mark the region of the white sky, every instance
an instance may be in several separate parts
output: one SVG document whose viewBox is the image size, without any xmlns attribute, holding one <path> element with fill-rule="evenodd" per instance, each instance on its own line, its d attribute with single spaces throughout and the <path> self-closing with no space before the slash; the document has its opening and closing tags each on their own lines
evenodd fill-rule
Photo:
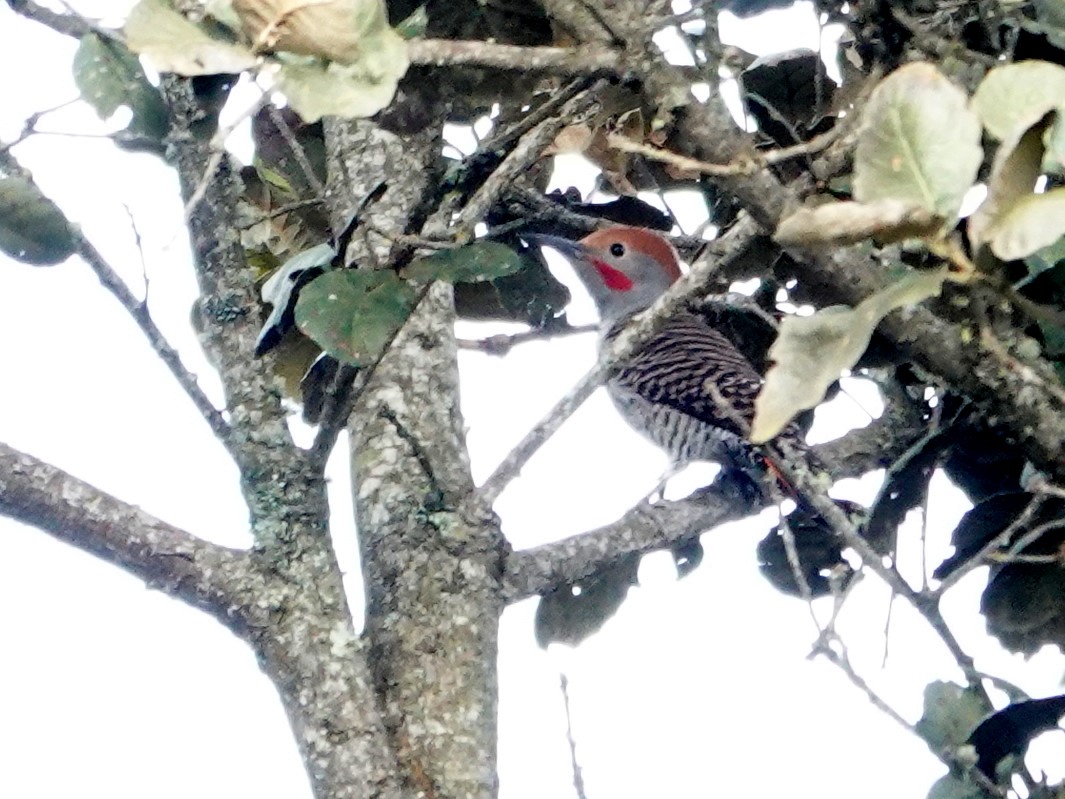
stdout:
<svg viewBox="0 0 1065 799">
<path fill-rule="evenodd" d="M 673 797 L 788 792 L 827 798 L 921 796 L 943 769 L 919 742 L 879 713 L 827 662 L 806 660 L 815 632 L 803 603 L 776 593 L 758 574 L 753 550 L 766 525 L 745 522 L 706 534 L 704 564 L 678 583 L 664 555 L 644 562 L 642 583 L 604 629 L 576 650 L 541 652 L 532 641 L 533 601 L 508 609 L 502 623 L 500 763 L 503 799 L 573 796 L 558 680 L 560 669 L 568 674 L 579 753 L 590 798 Z M 0 796 L 47 799 L 70 795 L 286 799 L 310 796 L 306 778 L 273 688 L 258 670 L 250 651 L 212 620 L 154 592 L 123 573 L 33 530 L 0 518 L 5 557 L 0 562 Z M 76 259 L 45 270 L 0 260 L 0 438 L 198 535 L 231 545 L 249 544 L 235 469 L 124 314 Z M 118 152 L 101 140 L 40 135 L 15 153 L 136 289 L 143 284 L 126 205 L 143 237 L 153 316 L 215 396 L 219 393 L 187 324 L 195 291 L 174 176 L 159 160 Z M 665 458 L 624 426 L 600 391 L 535 458 L 497 504 L 508 536 L 517 548 L 557 539 L 613 520 L 655 484 Z M 463 399 L 476 478 L 481 480 L 594 359 L 594 336 L 520 346 L 506 360 L 462 352 Z M 839 624 L 857 669 L 910 720 L 919 717 L 923 685 L 932 678 L 958 678 L 943 648 L 902 601 L 894 605 L 887 668 L 881 669 L 888 592 L 871 578 L 855 590 Z M 68 67 L 74 44 L 0 8 L 0 139 L 9 141 L 29 114 L 76 97 Z M 985 639 L 976 607 L 984 576 L 981 569 L 953 589 L 944 609 L 980 668 L 1016 681 L 1038 697 L 1057 691 L 1063 657 L 1045 651 L 1026 664 Z M 757 53 L 817 44 L 818 30 L 806 3 L 797 12 L 775 14 L 756 28 L 723 18 L 722 38 Z M 331 464 L 335 537 L 357 597 L 350 501 L 342 453 Z M 945 480 L 937 480 L 929 521 L 934 563 L 965 503 Z M 75 107 L 45 118 L 41 128 L 81 132 L 100 129 L 90 111 Z M 866 416 L 844 397 L 831 412 L 836 424 L 859 425 Z M 869 479 L 846 486 L 849 496 L 870 501 L 877 481 Z M 586 189 L 589 174 L 569 164 L 558 174 Z M 115 11 L 118 3 L 78 3 L 87 15 Z M 1039 746 L 1056 748 L 1054 776 L 1062 776 L 1061 735 Z M 868 408 L 876 402 L 860 384 L 853 387 Z M 474 336 L 480 328 L 466 323 L 460 334 Z"/>
</svg>

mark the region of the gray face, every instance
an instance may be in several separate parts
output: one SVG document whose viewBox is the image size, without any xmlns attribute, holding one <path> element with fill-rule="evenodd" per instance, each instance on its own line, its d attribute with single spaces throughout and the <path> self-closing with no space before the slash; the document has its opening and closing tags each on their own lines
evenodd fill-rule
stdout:
<svg viewBox="0 0 1065 799">
<path fill-rule="evenodd" d="M 536 234 L 525 236 L 530 242 L 554 248 L 571 261 L 577 274 L 588 290 L 598 309 L 603 325 L 610 328 L 619 321 L 648 307 L 671 286 L 671 278 L 659 262 L 622 240 L 604 242 L 602 247 L 592 247 L 560 237 Z"/>
<path fill-rule="evenodd" d="M 671 279 L 658 261 L 623 241 L 615 241 L 602 248 L 591 248 L 581 245 L 581 258 L 573 260 L 576 270 L 598 306 L 603 323 L 610 326 L 627 317 L 646 309 L 670 287 Z"/>
</svg>

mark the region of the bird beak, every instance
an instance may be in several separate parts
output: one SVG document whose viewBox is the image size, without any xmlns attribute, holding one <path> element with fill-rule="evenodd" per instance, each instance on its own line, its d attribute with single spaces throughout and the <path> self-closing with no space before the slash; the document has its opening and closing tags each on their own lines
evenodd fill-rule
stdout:
<svg viewBox="0 0 1065 799">
<path fill-rule="evenodd" d="M 588 252 L 586 247 L 578 242 L 558 236 L 543 234 L 522 234 L 521 237 L 530 244 L 542 247 L 551 247 L 570 260 L 580 261 L 588 259 Z"/>
</svg>

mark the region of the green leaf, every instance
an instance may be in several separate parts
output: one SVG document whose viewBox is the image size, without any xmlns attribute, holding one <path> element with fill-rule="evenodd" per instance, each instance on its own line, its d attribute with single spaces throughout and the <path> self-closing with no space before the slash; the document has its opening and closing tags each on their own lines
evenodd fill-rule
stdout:
<svg viewBox="0 0 1065 799">
<path fill-rule="evenodd" d="M 987 794 L 973 782 L 959 778 L 951 774 L 947 774 L 935 782 L 928 792 L 926 799 L 987 799 Z"/>
<path fill-rule="evenodd" d="M 402 37 L 407 40 L 423 36 L 427 28 L 428 22 L 428 16 L 425 3 L 416 9 L 396 26 L 396 32 Z"/>
<path fill-rule="evenodd" d="M 915 726 L 917 732 L 936 754 L 946 751 L 954 751 L 966 744 L 972 732 L 993 710 L 976 690 L 962 687 L 950 682 L 935 681 L 926 686 L 924 694 L 924 713 Z"/>
<path fill-rule="evenodd" d="M 1040 166 L 1043 156 L 1043 134 L 1051 119 L 1049 114 L 1030 128 L 1017 131 L 1001 144 L 994 160 L 985 200 L 969 219 L 967 232 L 975 250 L 991 240 L 996 228 L 1021 201 L 1032 195 L 1041 170 Z"/>
<path fill-rule="evenodd" d="M 494 241 L 478 241 L 468 245 L 448 250 L 442 250 L 429 256 L 415 260 L 403 270 L 406 278 L 422 282 L 442 280 L 452 283 L 489 280 L 514 274 L 524 266 L 520 255 L 509 247 Z"/>
<path fill-rule="evenodd" d="M 265 182 L 287 194 L 294 194 L 292 186 L 284 176 L 262 163 L 260 159 L 256 158 L 254 162 L 254 167 L 260 178 Z"/>
<path fill-rule="evenodd" d="M 1057 188 L 1041 194 L 1028 195 L 1015 203 L 1002 217 L 987 234 L 992 252 L 1002 260 L 1013 260 L 1026 257 L 1045 247 L 1054 244 L 1065 232 L 1065 188 Z"/>
<path fill-rule="evenodd" d="M 947 220 L 955 219 L 964 196 L 972 185 L 983 158 L 980 121 L 968 107 L 966 95 L 929 63 L 912 63 L 898 69 L 884 80 L 874 91 L 866 108 L 855 156 L 854 181 L 854 199 L 863 202 L 892 199 L 924 208 Z"/>
<path fill-rule="evenodd" d="M 160 142 L 168 130 L 167 109 L 158 91 L 148 80 L 137 57 L 121 42 L 92 33 L 82 37 L 72 65 L 73 77 L 83 99 L 93 107 L 100 118 L 106 120 L 121 106 L 128 106 L 133 116 L 127 130 Z"/>
<path fill-rule="evenodd" d="M 76 244 L 70 224 L 60 209 L 40 191 L 30 179 L 17 176 L 0 177 L 0 249 L 12 257 L 29 264 L 44 266 L 58 264 L 75 252 Z"/>
<path fill-rule="evenodd" d="M 356 118 L 369 117 L 388 106 L 394 95 L 399 80 L 406 71 L 408 65 L 404 41 L 389 30 L 400 46 L 389 59 L 372 54 L 365 60 L 354 64 L 344 65 L 312 59 L 279 59 L 281 65 L 277 74 L 278 89 L 284 94 L 290 105 L 306 122 L 314 122 L 324 116 L 333 115 Z"/>
<path fill-rule="evenodd" d="M 987 74 L 975 92 L 971 104 L 990 134 L 1000 140 L 1004 140 L 1033 125 L 1047 113 L 1061 105 L 1065 96 L 1065 68 L 1048 62 L 1031 60 L 996 67 Z"/>
<path fill-rule="evenodd" d="M 295 319 L 298 328 L 331 355 L 340 360 L 357 365 L 371 364 L 381 353 L 405 321 L 413 306 L 414 291 L 410 284 L 401 280 L 391 271 L 342 269 L 325 273 L 302 288 L 295 309 Z"/>
<path fill-rule="evenodd" d="M 788 316 L 781 321 L 778 337 L 768 352 L 775 364 L 768 370 L 765 383 L 756 401 L 750 439 L 754 443 L 764 443 L 778 434 L 799 413 L 820 403 L 829 387 L 845 369 L 853 367 L 865 350 L 875 328 L 882 318 L 895 309 L 915 304 L 939 293 L 948 272 L 942 270 L 935 272 L 915 272 L 867 298 L 854 308 L 836 307 L 826 308 L 808 317 Z"/>
<path fill-rule="evenodd" d="M 133 51 L 144 55 L 156 70 L 163 72 L 172 72 L 187 76 L 227 73 L 238 73 L 255 65 L 258 59 L 249 49 L 238 44 L 215 38 L 180 14 L 165 0 L 141 0 L 130 13 L 124 28 L 127 46 Z"/>
</svg>

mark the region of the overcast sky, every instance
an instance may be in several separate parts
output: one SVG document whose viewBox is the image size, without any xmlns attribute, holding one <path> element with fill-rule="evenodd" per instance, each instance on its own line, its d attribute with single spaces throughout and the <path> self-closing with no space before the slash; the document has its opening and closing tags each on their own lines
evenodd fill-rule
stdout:
<svg viewBox="0 0 1065 799">
<path fill-rule="evenodd" d="M 590 798 L 759 794 L 780 790 L 831 799 L 921 796 L 944 769 L 921 743 L 875 709 L 828 663 L 807 658 L 816 633 L 803 603 L 776 593 L 757 573 L 753 547 L 768 525 L 762 520 L 723 527 L 703 537 L 706 558 L 691 576 L 676 582 L 668 555 L 647 558 L 637 587 L 615 618 L 580 648 L 543 652 L 532 641 L 533 600 L 508 608 L 501 628 L 501 780 L 504 799 L 573 796 L 558 679 L 569 676 L 576 740 Z M 296 799 L 309 796 L 309 787 L 276 695 L 246 647 L 213 621 L 43 533 L 0 518 L 5 557 L 0 562 L 0 796 L 49 799 L 64 796 Z M 119 307 L 77 259 L 44 270 L 0 259 L 0 438 L 200 536 L 237 547 L 250 544 L 234 467 Z M 216 398 L 220 394 L 187 323 L 195 289 L 174 174 L 152 156 L 122 153 L 100 139 L 37 135 L 14 152 L 139 293 L 147 282 L 151 313 Z M 511 543 L 520 549 L 611 522 L 654 486 L 666 459 L 624 426 L 600 391 L 532 461 L 496 505 Z M 532 424 L 582 375 L 595 357 L 593 335 L 518 347 L 505 360 L 462 352 L 463 400 L 476 478 L 483 479 Z M 838 623 L 857 669 L 908 719 L 917 720 L 926 681 L 960 677 L 945 650 L 902 601 L 893 606 L 888 664 L 881 669 L 889 594 L 873 577 L 857 587 Z M 77 97 L 68 71 L 74 44 L 0 7 L 0 140 L 13 138 L 28 115 Z M 1065 660 L 1046 651 L 1027 664 L 987 641 L 975 609 L 986 573 L 978 569 L 951 591 L 944 610 L 981 669 L 1010 678 L 1039 696 L 1055 692 Z M 807 3 L 747 27 L 723 19 L 722 39 L 758 53 L 818 44 L 818 28 Z M 359 595 L 354 534 L 342 444 L 330 465 L 334 534 L 356 599 Z M 822 437 L 865 422 L 877 408 L 876 393 L 856 380 L 816 431 Z M 937 479 L 929 517 L 933 563 L 966 503 L 946 479 Z M 41 129 L 85 134 L 103 129 L 88 110 L 78 105 L 43 118 Z M 591 188 L 591 173 L 568 160 L 556 173 L 556 185 Z M 869 502 L 878 487 L 876 476 L 839 486 L 838 494 Z M 76 3 L 88 15 L 114 12 L 118 2 Z M 1064 762 L 1061 734 L 1036 748 L 1056 747 L 1057 777 Z M 460 336 L 481 336 L 485 328 L 464 323 Z M 131 229 L 131 216 L 142 239 L 144 265 Z"/>
</svg>

